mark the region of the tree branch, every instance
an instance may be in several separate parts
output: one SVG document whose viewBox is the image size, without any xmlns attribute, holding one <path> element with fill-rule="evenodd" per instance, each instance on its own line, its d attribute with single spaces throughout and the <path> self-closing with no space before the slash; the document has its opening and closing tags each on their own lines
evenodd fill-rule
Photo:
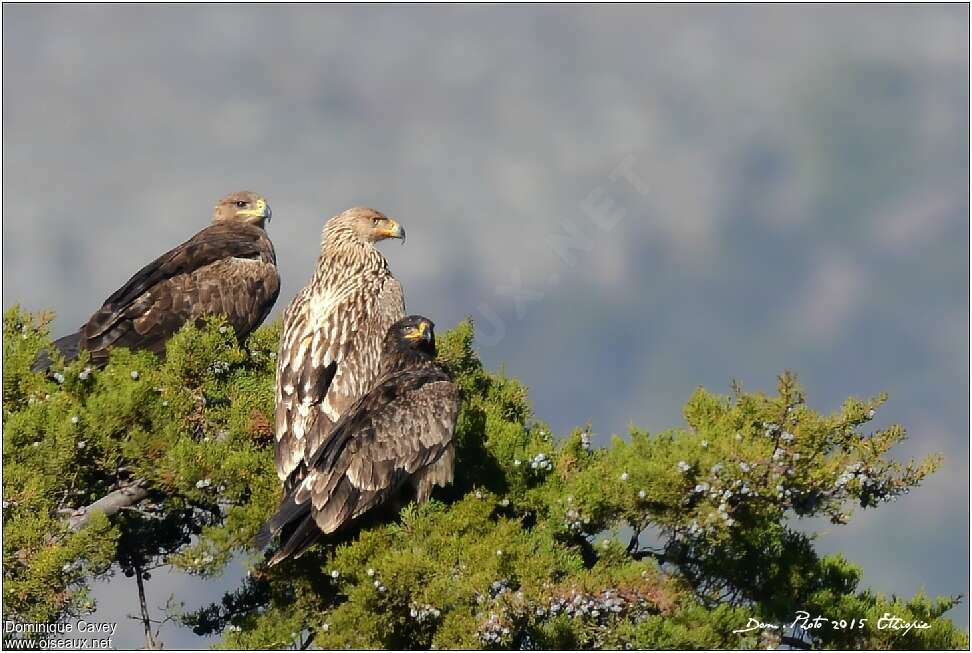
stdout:
<svg viewBox="0 0 972 653">
<path fill-rule="evenodd" d="M 89 505 L 70 512 L 67 521 L 69 528 L 74 531 L 78 531 L 88 524 L 94 512 L 101 512 L 110 517 L 123 509 L 138 503 L 148 496 L 148 490 L 144 480 L 135 480 L 113 491 Z"/>
<path fill-rule="evenodd" d="M 660 563 L 670 562 L 664 552 L 659 552 L 648 549 L 638 549 L 630 552 L 631 557 L 636 560 L 641 560 L 648 557 L 653 558 Z"/>
<path fill-rule="evenodd" d="M 156 640 L 156 636 L 152 632 L 152 622 L 148 611 L 144 586 L 143 571 L 141 567 L 136 565 L 134 569 L 138 592 L 141 615 L 145 634 L 146 649 L 151 650 L 157 650 L 161 649 L 160 643 Z"/>
<path fill-rule="evenodd" d="M 316 634 L 316 632 L 312 630 L 308 630 L 308 634 L 306 640 L 302 641 L 299 646 L 300 650 L 307 650 L 311 646 L 314 641 Z"/>
</svg>

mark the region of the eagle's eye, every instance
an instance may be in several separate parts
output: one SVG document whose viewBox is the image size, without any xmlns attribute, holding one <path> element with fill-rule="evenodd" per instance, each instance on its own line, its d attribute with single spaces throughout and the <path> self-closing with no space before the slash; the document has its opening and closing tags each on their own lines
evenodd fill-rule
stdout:
<svg viewBox="0 0 972 653">
<path fill-rule="evenodd" d="M 236 202 L 236 206 L 239 208 L 244 208 L 247 204 L 247 202 L 242 200 Z"/>
<path fill-rule="evenodd" d="M 372 219 L 372 222 L 375 227 L 376 226 L 381 222 L 381 219 L 376 217 Z"/>
</svg>

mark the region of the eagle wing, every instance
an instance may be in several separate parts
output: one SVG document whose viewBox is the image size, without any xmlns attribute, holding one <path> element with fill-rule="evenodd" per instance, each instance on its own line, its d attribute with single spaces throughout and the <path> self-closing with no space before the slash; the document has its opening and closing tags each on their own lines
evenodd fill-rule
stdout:
<svg viewBox="0 0 972 653">
<path fill-rule="evenodd" d="M 301 483 L 291 491 L 265 529 L 262 540 L 286 526 L 293 526 L 271 564 L 293 555 L 298 555 L 323 533 L 332 533 L 390 497 L 408 482 L 416 488 L 419 502 L 427 499 L 433 486 L 448 484 L 453 478 L 454 456 L 453 434 L 460 404 L 458 388 L 439 367 L 395 373 L 385 378 L 355 404 L 335 426 L 330 436 L 310 461 L 309 470 Z"/>
<path fill-rule="evenodd" d="M 167 341 L 186 321 L 197 320 L 210 315 L 226 315 L 240 337 L 245 337 L 266 318 L 279 293 L 279 280 L 272 246 L 262 230 L 251 226 L 217 224 L 209 227 L 144 267 L 112 295 L 80 330 L 83 348 L 90 350 L 95 361 L 105 358 L 110 345 L 162 352 Z"/>
<path fill-rule="evenodd" d="M 325 440 L 342 414 L 371 387 L 378 374 L 383 339 L 388 327 L 404 315 L 404 295 L 400 283 L 389 273 L 376 297 L 369 297 L 366 293 L 328 292 L 321 299 L 309 288 L 299 295 L 288 310 L 279 349 L 276 407 L 276 464 L 279 477 L 288 491 L 302 479 L 310 459 Z"/>
</svg>

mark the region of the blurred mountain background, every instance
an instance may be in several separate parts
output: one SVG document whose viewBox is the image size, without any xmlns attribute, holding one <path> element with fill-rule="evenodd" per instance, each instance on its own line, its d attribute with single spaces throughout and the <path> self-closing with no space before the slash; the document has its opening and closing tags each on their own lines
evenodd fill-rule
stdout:
<svg viewBox="0 0 972 653">
<path fill-rule="evenodd" d="M 634 423 L 654 431 L 682 425 L 681 406 L 697 385 L 727 392 L 732 378 L 751 389 L 773 390 L 775 375 L 787 367 L 799 373 L 813 407 L 831 411 L 849 394 L 891 393 L 877 423 L 902 423 L 912 435 L 899 458 L 943 451 L 946 464 L 921 490 L 839 528 L 821 523 L 820 551 L 841 551 L 865 568 L 864 584 L 884 593 L 969 594 L 969 6 L 965 5 L 493 6 L 5 5 L 3 12 L 3 308 L 56 309 L 55 335 L 74 330 L 139 267 L 204 226 L 219 196 L 245 187 L 268 196 L 283 285 L 273 320 L 311 275 L 325 219 L 351 205 L 371 205 L 399 219 L 408 229 L 408 244 L 384 246 L 412 311 L 429 315 L 443 331 L 468 314 L 478 322 L 482 357 L 528 383 L 537 414 L 563 433 L 590 420 L 600 442 Z M 158 607 L 172 592 L 192 609 L 234 587 L 243 569 L 237 564 L 221 583 L 159 573 L 148 585 L 150 603 Z M 97 584 L 98 618 L 121 621 L 114 646 L 142 645 L 131 580 Z M 168 648 L 210 643 L 170 624 L 161 635 Z M 968 629 L 967 601 L 949 615 Z"/>
</svg>

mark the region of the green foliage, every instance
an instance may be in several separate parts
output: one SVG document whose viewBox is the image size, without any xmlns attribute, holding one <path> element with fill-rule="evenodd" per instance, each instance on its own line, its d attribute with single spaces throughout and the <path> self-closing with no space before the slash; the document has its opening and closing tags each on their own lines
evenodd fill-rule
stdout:
<svg viewBox="0 0 972 653">
<path fill-rule="evenodd" d="M 52 621 L 94 609 L 84 590 L 90 578 L 112 573 L 111 562 L 129 576 L 169 562 L 185 562 L 191 539 L 217 522 L 224 538 L 241 513 L 259 521 L 276 491 L 271 476 L 272 460 L 268 458 L 276 333 L 270 327 L 253 336 L 247 349 L 239 346 L 230 327 L 216 319 L 203 331 L 189 326 L 171 340 L 164 362 L 150 354 L 116 350 L 104 370 L 91 369 L 84 357 L 48 376 L 29 371 L 38 351 L 48 345 L 44 322 L 38 324 L 15 307 L 4 316 L 4 429 L 3 434 L 4 506 L 4 616 L 23 622 Z M 102 516 L 91 520 L 84 530 L 74 534 L 65 521 L 77 510 L 134 481 L 145 481 L 151 492 L 137 510 L 123 511 L 109 521 Z M 225 563 L 229 551 L 249 537 L 245 534 L 222 546 L 223 557 L 195 561 L 199 568 Z M 263 513 L 251 513 L 258 504 L 250 501 L 263 490 Z"/>
<path fill-rule="evenodd" d="M 46 622 L 92 609 L 85 584 L 117 567 L 131 576 L 168 564 L 202 576 L 217 576 L 235 554 L 251 555 L 252 573 L 220 602 L 181 616 L 199 634 L 223 633 L 222 645 L 232 648 L 279 648 L 310 643 L 323 648 L 744 648 L 772 646 L 778 631 L 733 633 L 752 619 L 787 624 L 799 610 L 839 619 L 868 619 L 868 628 L 812 630 L 819 646 L 848 648 L 964 648 L 969 639 L 943 616 L 956 599 L 888 598 L 857 589 L 861 571 L 838 556 L 818 557 L 811 538 L 789 527 L 795 518 L 825 516 L 838 525 L 852 519 L 854 506 L 871 509 L 915 487 L 938 465 L 937 457 L 901 465 L 886 455 L 906 434 L 896 426 L 869 432 L 865 428 L 885 399 L 849 400 L 835 415 L 820 415 L 807 406 L 793 376 L 784 373 L 775 396 L 737 390 L 728 398 L 698 390 L 685 406 L 686 427 L 653 434 L 636 429 L 602 449 L 591 447 L 589 427 L 559 438 L 533 416 L 526 388 L 517 380 L 484 369 L 473 350 L 473 325 L 468 321 L 439 336 L 440 357 L 456 377 L 464 400 L 456 431 L 458 445 L 456 481 L 425 505 L 374 515 L 360 530 L 323 543 L 298 560 L 267 570 L 250 542 L 281 496 L 272 455 L 273 378 L 279 324 L 260 328 L 242 347 L 224 322 L 214 319 L 205 329 L 185 328 L 169 343 L 166 358 L 115 350 L 105 370 L 91 370 L 83 358 L 47 377 L 29 370 L 37 352 L 48 344 L 45 324 L 13 308 L 4 318 L 4 601 L 8 619 Z M 149 498 L 109 518 L 96 514 L 81 532 L 72 532 L 64 518 L 115 489 L 138 480 L 149 488 Z M 885 613 L 930 627 L 906 631 L 875 627 Z"/>
</svg>

